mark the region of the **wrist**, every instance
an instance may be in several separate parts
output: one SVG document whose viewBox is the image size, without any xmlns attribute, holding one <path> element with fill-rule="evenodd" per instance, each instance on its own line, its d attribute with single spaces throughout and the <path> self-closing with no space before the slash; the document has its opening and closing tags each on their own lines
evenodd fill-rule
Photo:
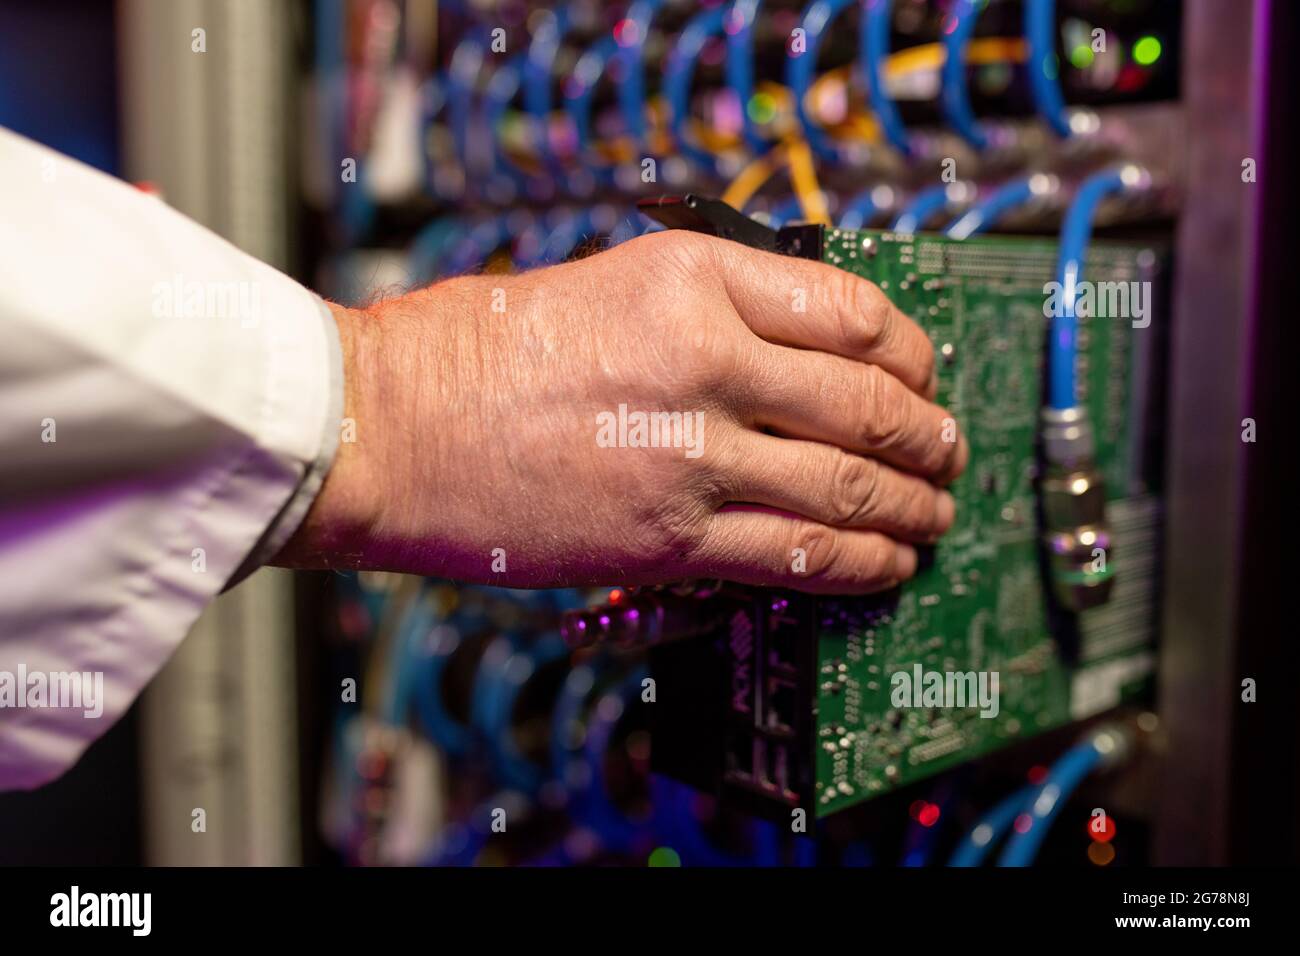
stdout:
<svg viewBox="0 0 1300 956">
<path fill-rule="evenodd" d="M 339 440 L 333 462 L 311 507 L 296 531 L 270 563 L 281 566 L 303 568 L 340 568 L 365 566 L 365 549 L 378 516 L 378 499 L 371 453 L 383 446 L 379 435 L 371 433 L 379 427 L 379 419 L 368 411 L 373 407 L 373 386 L 378 377 L 379 341 L 382 335 L 382 323 L 372 313 L 327 302 L 336 323 L 342 359 L 344 400 L 342 421 L 338 422 Z"/>
</svg>

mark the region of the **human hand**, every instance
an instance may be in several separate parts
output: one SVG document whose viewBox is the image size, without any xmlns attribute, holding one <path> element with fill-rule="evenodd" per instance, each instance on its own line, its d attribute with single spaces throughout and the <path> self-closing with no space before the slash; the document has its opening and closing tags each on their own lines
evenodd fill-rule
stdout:
<svg viewBox="0 0 1300 956">
<path fill-rule="evenodd" d="M 953 521 L 953 499 L 940 487 L 961 473 L 969 453 L 948 412 L 930 402 L 935 386 L 932 342 L 872 284 L 841 270 L 686 232 L 649 234 L 587 259 L 513 276 L 455 278 L 362 311 L 335 307 L 345 360 L 346 417 L 355 421 L 355 441 L 343 443 L 314 507 L 277 562 L 293 566 L 387 569 L 511 586 L 652 583 L 706 577 L 838 594 L 888 589 L 916 572 L 915 543 L 934 541 Z M 660 427 L 660 447 L 634 447 Z"/>
</svg>

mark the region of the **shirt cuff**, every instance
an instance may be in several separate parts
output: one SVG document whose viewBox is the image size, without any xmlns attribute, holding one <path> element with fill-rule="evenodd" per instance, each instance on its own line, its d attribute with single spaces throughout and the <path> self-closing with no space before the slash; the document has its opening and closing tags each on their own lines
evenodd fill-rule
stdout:
<svg viewBox="0 0 1300 956">
<path fill-rule="evenodd" d="M 223 589 L 227 590 L 240 582 L 269 561 L 284 547 L 301 524 L 320 490 L 337 453 L 344 407 L 344 376 L 341 344 L 336 320 L 329 306 L 319 297 L 313 295 L 321 316 L 329 366 L 327 405 L 317 456 L 305 466 L 303 476 L 287 501 Z"/>
</svg>

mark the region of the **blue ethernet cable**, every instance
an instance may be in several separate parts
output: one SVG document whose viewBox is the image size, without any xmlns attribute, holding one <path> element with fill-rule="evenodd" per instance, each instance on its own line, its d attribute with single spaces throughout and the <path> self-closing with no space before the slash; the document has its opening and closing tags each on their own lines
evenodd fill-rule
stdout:
<svg viewBox="0 0 1300 956">
<path fill-rule="evenodd" d="M 535 641 L 524 642 L 507 635 L 497 638 L 485 650 L 473 687 L 471 707 L 473 726 L 482 734 L 493 762 L 494 771 L 504 785 L 528 794 L 535 793 L 547 779 L 543 768 L 529 759 L 521 749 L 514 733 L 513 718 L 519 698 L 524 688 L 542 668 L 568 658 L 568 650 L 558 634 L 545 634 Z"/>
<path fill-rule="evenodd" d="M 1058 136 L 1068 137 L 1071 133 L 1066 107 L 1059 83 L 1059 60 L 1055 51 L 1055 0 L 1024 0 L 1023 16 L 1024 32 L 1028 42 L 1028 59 L 1027 64 L 1032 95 L 1038 112 Z"/>
<path fill-rule="evenodd" d="M 552 223 L 560 216 L 568 214 L 565 210 L 556 208 L 541 216 L 535 217 L 527 226 L 516 234 L 512 247 L 512 261 L 516 271 L 523 271 L 534 267 L 542 263 L 541 257 L 545 245 L 546 237 L 550 235 L 553 228 Z"/>
<path fill-rule="evenodd" d="M 1033 787 L 1025 787 L 1000 801 L 971 828 L 949 858 L 947 865 L 953 867 L 976 867 L 981 865 L 995 843 L 1012 825 L 1019 814 L 1026 808 L 1035 792 Z"/>
<path fill-rule="evenodd" d="M 768 143 L 758 132 L 758 125 L 750 114 L 749 108 L 754 92 L 754 55 L 753 26 L 762 0 L 735 0 L 729 8 L 727 21 L 724 28 L 727 34 L 727 52 L 725 66 L 726 83 L 736 97 L 741 114 L 744 140 L 750 151 L 757 154 L 767 151 Z"/>
<path fill-rule="evenodd" d="M 1095 463 L 1094 428 L 1080 395 L 1076 375 L 1078 355 L 1078 299 L 1094 217 L 1099 204 L 1110 194 L 1146 188 L 1150 176 L 1138 166 L 1127 165 L 1095 173 L 1082 182 L 1066 213 L 1060 235 L 1056 280 L 1044 308 L 1050 319 L 1047 350 L 1048 379 L 1046 403 L 1040 412 L 1040 438 L 1047 471 L 1040 489 L 1045 526 L 1042 537 L 1056 600 L 1066 609 L 1076 612 L 1108 602 L 1114 585 L 1113 559 L 1098 568 L 1087 556 L 1099 545 L 1108 550 L 1110 537 L 1105 514 L 1104 480 Z"/>
<path fill-rule="evenodd" d="M 999 867 L 1023 867 L 1031 864 L 1056 815 L 1080 782 L 1100 764 L 1104 755 L 1098 745 L 1100 734 L 1066 752 L 1052 767 L 1043 783 L 1020 810 L 1029 816 L 1030 825 L 1022 831 L 1017 829 L 1010 834 L 998 861 Z"/>
<path fill-rule="evenodd" d="M 419 666 L 422 647 L 434 622 L 435 612 L 426 598 L 428 581 L 421 583 L 418 594 L 403 611 L 390 650 L 388 666 L 388 685 L 385 691 L 384 719 L 392 726 L 404 726 L 416 696 L 418 683 L 424 670 Z"/>
<path fill-rule="evenodd" d="M 596 229 L 591 208 L 581 208 L 576 211 L 556 210 L 552 215 L 550 229 L 540 243 L 535 253 L 518 263 L 523 269 L 563 262 L 582 241 L 595 233 Z"/>
<path fill-rule="evenodd" d="M 430 152 L 430 131 L 447 106 L 447 94 L 449 85 L 444 74 L 439 73 L 429 77 L 421 84 L 419 92 L 420 102 L 420 129 L 421 157 L 424 187 L 431 195 L 441 198 L 434 176 L 435 161 Z"/>
<path fill-rule="evenodd" d="M 463 169 L 468 173 L 471 161 L 470 148 L 471 128 L 478 77 L 484 65 L 486 45 L 475 32 L 464 38 L 454 49 L 447 72 L 449 86 L 448 107 L 450 126 L 458 158 Z"/>
<path fill-rule="evenodd" d="M 523 169 L 509 159 L 507 152 L 501 146 L 499 128 L 510 103 L 520 90 L 526 55 L 520 54 L 498 67 L 491 76 L 484 94 L 483 111 L 485 123 L 490 135 L 494 171 L 499 176 L 508 177 L 517 184 L 522 182 L 528 174 Z"/>
<path fill-rule="evenodd" d="M 612 35 L 604 35 L 583 52 L 574 67 L 568 87 L 564 95 L 564 107 L 574 126 L 578 156 L 586 156 L 593 138 L 592 123 L 592 110 L 595 93 L 601 78 L 619 53 L 618 44 Z"/>
<path fill-rule="evenodd" d="M 948 31 L 944 38 L 945 58 L 942 70 L 941 105 L 947 120 L 967 142 L 977 149 L 982 150 L 988 147 L 988 135 L 975 117 L 969 97 L 965 51 L 974 33 L 975 21 L 988 0 L 957 0 L 949 14 Z"/>
<path fill-rule="evenodd" d="M 1009 211 L 1055 192 L 1060 187 L 1057 178 L 1040 172 L 1015 179 L 999 187 L 951 223 L 944 232 L 950 239 L 964 239 L 984 231 L 996 223 Z"/>
<path fill-rule="evenodd" d="M 748 866 L 773 866 L 782 865 L 781 849 L 784 835 L 780 826 L 771 820 L 755 819 L 750 822 L 750 850 Z M 811 866 L 806 860 L 806 852 L 800 854 L 802 858 L 793 864 L 800 867 Z M 802 845 L 795 846 L 796 853 L 803 849 Z M 805 838 L 803 844 L 811 844 L 814 842 Z"/>
<path fill-rule="evenodd" d="M 895 101 L 889 96 L 884 75 L 884 65 L 889 56 L 893 0 L 865 0 L 866 4 L 860 26 L 860 55 L 868 84 L 868 91 L 872 110 L 884 131 L 887 141 L 905 157 L 910 157 L 912 153 L 909 137 Z"/>
<path fill-rule="evenodd" d="M 553 12 L 539 11 L 540 19 L 531 37 L 523 70 L 524 102 L 536 130 L 536 143 L 538 151 L 552 171 L 558 173 L 560 164 L 552 149 L 548 134 L 550 113 L 553 107 L 553 70 L 561 44 L 573 26 L 573 18 L 566 5 Z"/>
<path fill-rule="evenodd" d="M 458 216 L 442 216 L 429 223 L 416 235 L 407 254 L 407 272 L 414 285 L 424 285 L 436 281 L 441 275 L 441 266 L 451 246 L 463 239 L 465 232 L 463 221 Z"/>
<path fill-rule="evenodd" d="M 629 849 L 638 836 L 649 831 L 653 818 L 652 813 L 643 819 L 630 819 L 617 805 L 608 787 L 608 781 L 603 770 L 605 757 L 614 734 L 628 708 L 642 705 L 643 682 L 649 674 L 642 666 L 629 673 L 619 685 L 605 692 L 591 709 L 583 747 L 584 758 L 589 769 L 589 785 L 581 791 L 578 802 L 580 818 L 597 833 L 607 845 L 623 850 Z"/>
<path fill-rule="evenodd" d="M 927 188 L 915 194 L 910 201 L 901 211 L 892 224 L 893 231 L 903 233 L 913 233 L 922 227 L 929 219 L 948 208 L 950 201 L 949 191 L 956 183 L 947 183 Z"/>
<path fill-rule="evenodd" d="M 473 740 L 470 729 L 450 713 L 443 698 L 442 687 L 452 656 L 463 642 L 468 631 L 458 614 L 449 619 L 433 620 L 416 651 L 415 663 L 412 669 L 416 675 L 414 691 L 415 712 L 424 731 L 437 747 L 451 757 L 463 756 L 469 752 Z"/>
<path fill-rule="evenodd" d="M 717 156 L 691 142 L 685 131 L 690 114 L 690 91 L 697 60 L 709 39 L 722 33 L 730 13 L 725 7 L 717 7 L 697 13 L 685 26 L 669 55 L 664 70 L 664 88 L 669 110 L 668 126 L 681 153 L 694 162 L 711 171 L 718 172 Z"/>
<path fill-rule="evenodd" d="M 523 270 L 565 261 L 582 242 L 599 235 L 610 236 L 609 246 L 641 234 L 637 223 L 620 221 L 616 207 L 606 204 L 596 206 L 553 210 L 544 223 L 535 224 L 520 232 L 520 240 L 517 244 L 516 266 Z"/>
<path fill-rule="evenodd" d="M 876 216 L 892 207 L 894 200 L 894 191 L 888 186 L 879 185 L 865 189 L 849 199 L 840 215 L 838 228 L 852 230 L 861 229 L 867 226 Z"/>
<path fill-rule="evenodd" d="M 789 222 L 802 216 L 802 205 L 798 197 L 789 197 L 774 207 L 769 214 L 769 227 L 774 228 L 779 228 Z"/>
<path fill-rule="evenodd" d="M 610 233 L 608 241 L 608 249 L 651 231 L 658 231 L 655 227 L 662 229 L 662 224 L 650 223 L 644 215 L 638 209 L 632 208 L 620 215 Z"/>
<path fill-rule="evenodd" d="M 1056 410 L 1072 409 L 1078 404 L 1075 370 L 1077 346 L 1077 329 L 1076 302 L 1079 284 L 1082 280 L 1087 248 L 1097 207 L 1106 196 L 1144 186 L 1147 176 L 1137 167 L 1129 165 L 1096 173 L 1083 181 L 1066 213 L 1060 236 L 1057 275 L 1061 299 L 1052 319 L 1049 341 L 1049 407 Z"/>
<path fill-rule="evenodd" d="M 584 738 L 578 731 L 578 724 L 590 696 L 596 688 L 604 669 L 609 663 L 607 658 L 599 657 L 590 661 L 573 664 L 556 696 L 552 712 L 549 748 L 553 774 L 570 789 L 586 787 L 587 779 L 571 780 L 573 776 L 583 776 L 582 771 L 581 760 L 579 747 Z"/>
<path fill-rule="evenodd" d="M 851 7 L 857 4 L 859 0 L 814 0 L 806 8 L 800 21 L 806 44 L 803 53 L 788 56 L 786 67 L 786 82 L 792 92 L 796 115 L 805 139 L 819 158 L 833 161 L 839 157 L 831 139 L 809 114 L 805 103 L 816 67 L 819 48 L 826 31 L 835 18 Z"/>
<path fill-rule="evenodd" d="M 461 275 L 481 266 L 493 252 L 507 242 L 513 233 L 510 214 L 504 213 L 485 217 L 472 225 L 462 241 L 454 245 L 445 258 L 445 267 L 440 270 L 447 275 Z"/>
<path fill-rule="evenodd" d="M 803 868 L 816 867 L 818 860 L 817 843 L 814 839 L 800 836 L 795 838 L 793 866 Z"/>
<path fill-rule="evenodd" d="M 665 4 L 667 0 L 632 0 L 622 21 L 625 30 L 632 34 L 620 41 L 618 54 L 623 74 L 619 77 L 618 98 L 628 132 L 642 149 L 647 149 L 647 102 L 644 63 L 645 48 L 652 20 Z"/>
</svg>

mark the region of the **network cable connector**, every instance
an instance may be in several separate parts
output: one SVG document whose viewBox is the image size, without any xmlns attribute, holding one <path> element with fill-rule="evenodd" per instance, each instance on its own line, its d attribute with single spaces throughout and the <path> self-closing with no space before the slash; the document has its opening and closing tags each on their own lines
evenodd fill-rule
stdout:
<svg viewBox="0 0 1300 956">
<path fill-rule="evenodd" d="M 1044 408 L 1041 414 L 1045 469 L 1040 485 L 1044 529 L 1043 536 L 1056 597 L 1068 610 L 1081 611 L 1108 602 L 1114 581 L 1112 536 L 1106 521 L 1106 495 L 1103 477 L 1096 465 L 1092 428 L 1084 408 L 1074 406 L 1062 409 Z"/>
<path fill-rule="evenodd" d="M 1081 183 L 1064 219 L 1058 253 L 1057 280 L 1062 299 L 1052 319 L 1048 351 L 1049 379 L 1048 400 L 1043 410 L 1041 430 L 1045 469 L 1040 486 L 1045 542 L 1055 595 L 1066 608 L 1078 612 L 1108 602 L 1113 586 L 1111 539 L 1105 516 L 1106 496 L 1100 471 L 1096 468 L 1094 439 L 1089 410 L 1079 401 L 1077 296 L 1081 286 L 1094 216 L 1101 202 L 1109 196 L 1143 192 L 1150 187 L 1150 175 L 1142 168 L 1128 164 L 1091 175 Z"/>
</svg>

